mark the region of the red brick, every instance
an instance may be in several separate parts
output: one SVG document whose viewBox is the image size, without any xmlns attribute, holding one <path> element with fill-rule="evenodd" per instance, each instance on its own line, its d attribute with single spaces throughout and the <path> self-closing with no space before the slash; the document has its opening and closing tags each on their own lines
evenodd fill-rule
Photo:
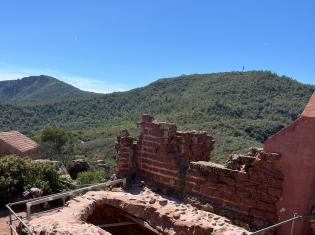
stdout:
<svg viewBox="0 0 315 235">
<path fill-rule="evenodd" d="M 250 212 L 249 214 L 255 217 L 261 218 L 265 218 L 265 211 L 254 208 L 252 208 L 251 207 Z"/>
<path fill-rule="evenodd" d="M 278 199 L 278 198 L 272 196 L 264 193 L 262 193 L 261 196 L 260 200 L 264 202 L 272 204 L 272 203 L 276 203 Z"/>
<path fill-rule="evenodd" d="M 157 128 L 156 128 L 149 130 L 149 135 L 156 137 L 163 137 L 164 133 L 164 132 Z"/>
<path fill-rule="evenodd" d="M 150 153 L 156 153 L 155 149 L 151 147 L 145 147 L 145 145 L 142 149 L 142 151 Z"/>
<path fill-rule="evenodd" d="M 233 187 L 236 183 L 234 178 L 230 177 L 222 176 L 220 175 L 219 177 L 219 181 L 229 185 L 233 185 Z"/>
<path fill-rule="evenodd" d="M 145 147 L 150 147 L 156 149 L 154 148 L 159 148 L 159 144 L 154 142 L 148 141 L 142 141 L 142 146 Z"/>
<path fill-rule="evenodd" d="M 256 200 L 253 198 L 241 198 L 241 204 L 246 205 L 251 208 L 255 208 L 257 204 Z"/>
<path fill-rule="evenodd" d="M 276 209 L 275 205 L 267 203 L 260 201 L 258 201 L 257 204 L 257 208 L 261 210 L 271 212 L 275 212 L 276 210 Z"/>
<path fill-rule="evenodd" d="M 275 223 L 277 221 L 277 217 L 276 213 L 266 212 L 265 213 L 264 217 L 269 220 Z"/>
<path fill-rule="evenodd" d="M 143 140 L 152 142 L 157 143 L 163 142 L 160 140 L 162 139 L 157 137 L 146 135 L 145 134 Z"/>
<path fill-rule="evenodd" d="M 271 186 L 268 190 L 268 192 L 270 195 L 275 197 L 280 198 L 282 194 L 282 190 L 274 188 L 271 188 Z"/>
<path fill-rule="evenodd" d="M 270 186 L 271 187 L 281 189 L 282 187 L 283 182 L 282 180 L 278 180 L 276 179 L 270 178 L 268 183 Z"/>
</svg>

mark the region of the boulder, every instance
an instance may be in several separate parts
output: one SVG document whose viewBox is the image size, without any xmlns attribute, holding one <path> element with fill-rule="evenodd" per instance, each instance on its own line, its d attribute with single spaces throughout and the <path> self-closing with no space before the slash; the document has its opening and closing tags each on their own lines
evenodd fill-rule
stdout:
<svg viewBox="0 0 315 235">
<path fill-rule="evenodd" d="M 89 163 L 82 159 L 76 159 L 78 160 L 73 160 L 68 170 L 69 173 L 72 179 L 76 179 L 78 174 L 78 173 L 87 171 L 90 168 Z"/>
</svg>

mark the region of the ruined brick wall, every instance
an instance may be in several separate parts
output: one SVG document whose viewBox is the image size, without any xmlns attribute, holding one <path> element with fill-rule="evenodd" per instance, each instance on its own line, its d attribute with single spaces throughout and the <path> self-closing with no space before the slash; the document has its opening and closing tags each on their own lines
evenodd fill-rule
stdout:
<svg viewBox="0 0 315 235">
<path fill-rule="evenodd" d="M 135 157 L 136 145 L 134 142 L 134 138 L 130 136 L 129 132 L 126 130 L 122 130 L 118 136 L 115 144 L 115 148 L 118 155 L 116 162 L 116 174 L 117 176 L 122 178 L 127 177 L 127 178 L 133 176 L 131 175 L 135 173 L 136 166 L 135 161 L 136 163 Z"/>
<path fill-rule="evenodd" d="M 226 216 L 239 224 L 248 224 L 250 228 L 254 230 L 271 225 L 277 221 L 277 212 L 276 203 L 280 198 L 282 191 L 283 174 L 274 167 L 274 163 L 279 157 L 279 155 L 273 154 L 268 154 L 261 150 L 253 149 L 247 156 L 233 156 L 229 162 L 228 167 L 210 162 L 191 162 L 186 177 L 185 191 L 197 194 L 205 198 L 210 202 L 215 212 Z M 242 164 L 245 160 L 246 164 Z"/>
<path fill-rule="evenodd" d="M 281 196 L 283 176 L 281 172 L 276 168 L 274 163 L 281 157 L 277 154 L 269 154 L 260 149 L 253 149 L 246 155 L 233 155 L 226 166 L 208 162 L 210 153 L 213 149 L 214 141 L 206 132 L 193 131 L 179 132 L 174 124 L 155 122 L 152 116 L 144 115 L 139 125 L 141 132 L 137 144 L 130 144 L 135 140 L 126 133 L 118 137 L 117 145 L 118 153 L 117 171 L 120 175 L 135 174 L 155 183 L 163 188 L 178 192 L 179 195 L 190 197 L 198 197 L 202 202 L 210 204 L 215 213 L 223 215 L 242 225 L 247 224 L 252 229 L 262 228 L 273 223 L 277 220 L 277 212 L 276 203 Z"/>
<path fill-rule="evenodd" d="M 208 136 L 205 132 L 190 131 L 192 132 L 179 132 L 174 124 L 162 123 L 154 122 L 152 116 L 144 115 L 141 122 L 138 124 L 141 129 L 141 133 L 138 140 L 137 163 L 139 175 L 140 174 L 160 184 L 171 188 L 175 190 L 183 190 L 185 183 L 185 174 L 189 166 L 189 161 L 207 161 L 213 148 L 213 142 L 212 137 Z"/>
</svg>

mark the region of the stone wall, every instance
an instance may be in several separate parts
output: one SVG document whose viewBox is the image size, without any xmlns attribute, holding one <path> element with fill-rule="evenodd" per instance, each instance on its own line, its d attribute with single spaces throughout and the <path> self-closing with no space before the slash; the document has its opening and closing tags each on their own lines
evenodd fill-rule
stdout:
<svg viewBox="0 0 315 235">
<path fill-rule="evenodd" d="M 142 129 L 137 142 L 125 130 L 117 137 L 116 148 L 118 153 L 117 166 L 117 176 L 122 177 L 132 177 L 136 175 L 152 182 L 164 189 L 168 189 L 175 192 L 184 197 L 196 197 L 205 204 L 209 204 L 211 208 L 215 213 L 223 215 L 231 219 L 236 223 L 248 226 L 252 229 L 262 228 L 277 221 L 277 212 L 276 203 L 281 196 L 283 175 L 275 166 L 280 156 L 274 153 L 269 154 L 260 149 L 253 149 L 246 155 L 233 155 L 225 166 L 207 161 L 214 145 L 213 139 L 205 132 L 195 131 L 179 132 L 174 124 L 156 122 L 150 115 L 143 115 L 141 122 L 137 125 Z"/>
</svg>

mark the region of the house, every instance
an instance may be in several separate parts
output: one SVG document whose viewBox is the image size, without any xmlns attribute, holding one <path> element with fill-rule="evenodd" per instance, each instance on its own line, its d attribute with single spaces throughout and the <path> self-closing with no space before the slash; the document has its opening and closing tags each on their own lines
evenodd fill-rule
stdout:
<svg viewBox="0 0 315 235">
<path fill-rule="evenodd" d="M 34 141 L 26 136 L 17 131 L 11 131 L 9 132 L 0 132 L 0 156 L 12 154 L 20 156 L 24 156 L 35 157 L 37 153 L 38 148 L 38 144 Z"/>
</svg>

